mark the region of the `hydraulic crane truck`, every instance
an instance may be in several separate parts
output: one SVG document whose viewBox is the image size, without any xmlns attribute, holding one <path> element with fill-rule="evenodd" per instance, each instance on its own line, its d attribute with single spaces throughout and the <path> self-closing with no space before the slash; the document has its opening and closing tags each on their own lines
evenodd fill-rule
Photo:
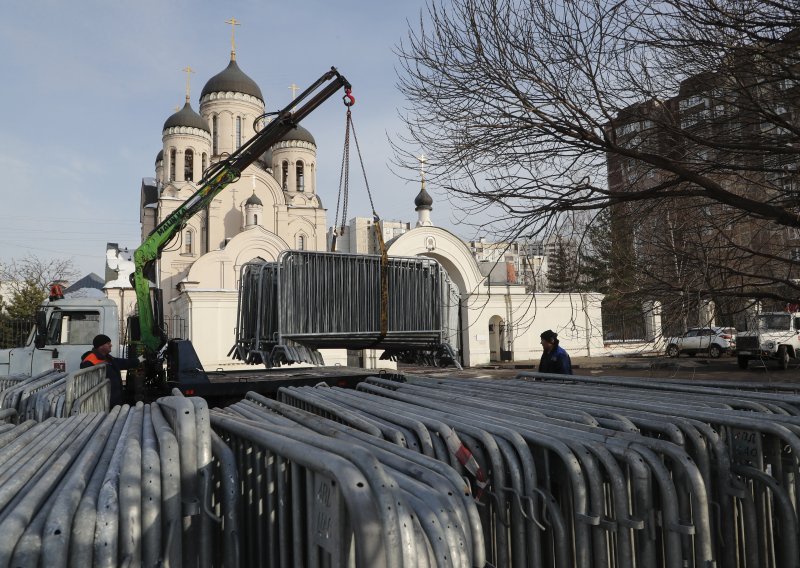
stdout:
<svg viewBox="0 0 800 568">
<path fill-rule="evenodd" d="M 288 106 L 278 112 L 262 115 L 257 121 L 268 116 L 275 116 L 256 135 L 226 159 L 213 165 L 205 172 L 197 191 L 157 226 L 134 252 L 135 269 L 130 278 L 137 298 L 137 314 L 128 319 L 128 358 L 145 357 L 141 368 L 128 372 L 127 385 L 128 394 L 138 400 L 160 394 L 169 386 L 177 386 L 189 394 L 214 398 L 241 395 L 247 390 L 260 390 L 241 378 L 233 381 L 209 381 L 190 342 L 186 340 L 168 340 L 164 330 L 161 291 L 150 285 L 155 279 L 155 264 L 165 247 L 181 230 L 192 216 L 206 207 L 228 185 L 239 179 L 243 171 L 274 144 L 298 125 L 300 121 L 340 89 L 344 89 L 343 103 L 349 107 L 355 102 L 349 82 L 333 67 L 303 92 Z"/>
</svg>

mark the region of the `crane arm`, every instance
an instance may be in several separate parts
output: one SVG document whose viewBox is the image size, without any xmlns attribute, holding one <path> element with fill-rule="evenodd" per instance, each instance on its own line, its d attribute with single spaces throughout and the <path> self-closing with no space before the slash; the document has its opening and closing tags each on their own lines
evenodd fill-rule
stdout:
<svg viewBox="0 0 800 568">
<path fill-rule="evenodd" d="M 228 185 L 239 179 L 243 171 L 274 144 L 298 125 L 300 121 L 341 88 L 345 89 L 345 104 L 352 104 L 351 84 L 332 66 L 330 70 L 321 76 L 317 81 L 302 93 L 288 106 L 278 112 L 276 117 L 247 142 L 225 160 L 217 163 L 208 170 L 197 191 L 157 226 L 134 252 L 134 271 L 130 278 L 136 294 L 139 319 L 140 343 L 146 356 L 151 357 L 163 346 L 162 332 L 156 326 L 153 308 L 150 298 L 150 283 L 148 277 L 153 278 L 155 262 L 161 255 L 163 249 L 197 212 L 203 210 Z"/>
</svg>

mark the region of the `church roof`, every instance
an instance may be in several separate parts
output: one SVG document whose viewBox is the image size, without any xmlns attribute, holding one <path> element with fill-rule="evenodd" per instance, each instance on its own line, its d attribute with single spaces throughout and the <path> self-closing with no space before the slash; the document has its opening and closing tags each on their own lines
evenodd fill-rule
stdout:
<svg viewBox="0 0 800 568">
<path fill-rule="evenodd" d="M 263 101 L 264 97 L 258 85 L 238 67 L 236 61 L 232 58 L 226 69 L 211 78 L 205 85 L 201 93 L 201 99 L 208 94 L 216 92 L 236 92 L 251 95 Z"/>
<path fill-rule="evenodd" d="M 65 289 L 64 288 L 64 293 L 71 293 L 84 288 L 91 288 L 101 290 L 106 282 L 98 275 L 92 272 L 86 275 Z"/>
<path fill-rule="evenodd" d="M 173 127 L 183 126 L 184 127 L 190 127 L 200 129 L 210 133 L 210 129 L 206 120 L 191 108 L 191 104 L 187 101 L 182 109 L 171 116 L 167 120 L 164 124 L 163 130 Z"/>
<path fill-rule="evenodd" d="M 291 140 L 300 141 L 304 141 L 316 145 L 315 139 L 311 133 L 306 129 L 302 126 L 298 125 L 288 133 L 282 137 L 280 141 L 287 141 Z"/>
<path fill-rule="evenodd" d="M 245 205 L 254 205 L 263 206 L 263 203 L 254 193 L 246 200 Z"/>
<path fill-rule="evenodd" d="M 159 151 L 156 158 L 156 163 L 163 161 L 164 155 L 163 149 Z"/>
<path fill-rule="evenodd" d="M 431 209 L 432 204 L 433 200 L 429 193 L 428 193 L 423 184 L 423 186 L 419 193 L 415 198 L 414 203 L 417 209 Z"/>
</svg>

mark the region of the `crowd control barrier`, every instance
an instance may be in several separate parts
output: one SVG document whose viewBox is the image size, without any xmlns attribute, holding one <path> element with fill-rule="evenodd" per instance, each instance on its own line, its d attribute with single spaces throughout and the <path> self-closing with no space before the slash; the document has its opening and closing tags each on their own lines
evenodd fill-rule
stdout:
<svg viewBox="0 0 800 568">
<path fill-rule="evenodd" d="M 405 361 L 458 366 L 459 336 L 458 332 L 459 294 L 441 265 L 433 259 L 418 257 L 411 258 L 391 257 L 384 264 L 380 256 L 300 251 L 283 251 L 276 262 L 254 262 L 244 265 L 241 274 L 236 342 L 229 355 L 251 363 L 263 363 L 269 367 L 291 362 L 322 363 L 318 348 L 383 349 L 386 357 Z M 386 297 L 382 296 L 382 281 L 386 278 Z"/>
</svg>

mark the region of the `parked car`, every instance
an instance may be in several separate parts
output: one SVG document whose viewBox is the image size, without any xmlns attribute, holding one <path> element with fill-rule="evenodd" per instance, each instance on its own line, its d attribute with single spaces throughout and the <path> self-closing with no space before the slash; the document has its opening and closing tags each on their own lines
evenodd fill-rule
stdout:
<svg viewBox="0 0 800 568">
<path fill-rule="evenodd" d="M 682 352 L 692 356 L 700 353 L 707 353 L 710 358 L 717 358 L 726 353 L 733 353 L 736 348 L 736 328 L 708 327 L 690 329 L 680 337 L 672 337 L 667 340 L 666 355 L 670 357 L 678 357 Z"/>
</svg>

